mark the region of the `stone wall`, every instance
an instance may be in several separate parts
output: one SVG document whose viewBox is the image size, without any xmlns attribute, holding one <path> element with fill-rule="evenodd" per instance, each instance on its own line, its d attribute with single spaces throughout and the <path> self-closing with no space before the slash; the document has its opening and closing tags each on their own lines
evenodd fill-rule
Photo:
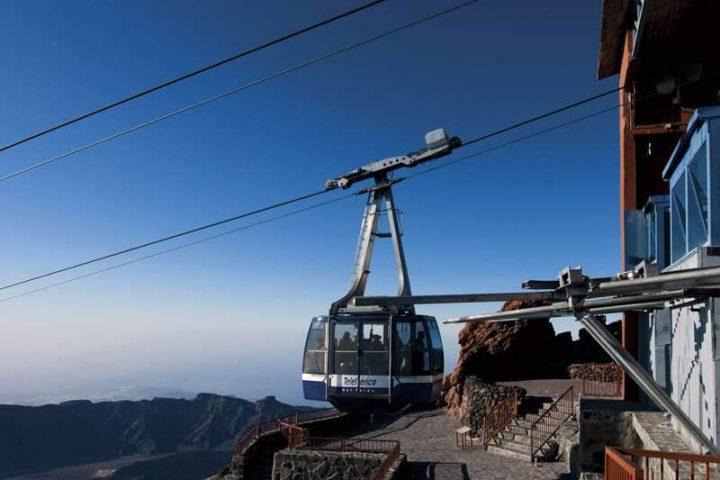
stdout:
<svg viewBox="0 0 720 480">
<path fill-rule="evenodd" d="M 448 415 L 457 420 L 460 424 L 471 428 L 471 435 L 475 437 L 482 435 L 483 421 L 487 411 L 513 392 L 517 391 L 519 402 L 527 395 L 525 390 L 519 387 L 485 383 L 474 376 L 470 376 L 465 379 L 463 386 L 462 398 L 459 404 L 452 407 L 448 405 Z"/>
<path fill-rule="evenodd" d="M 272 475 L 272 480 L 323 480 L 331 478 L 335 480 L 353 480 L 370 479 L 386 458 L 386 454 L 369 453 L 307 450 L 292 450 L 286 449 L 276 453 Z"/>
<path fill-rule="evenodd" d="M 255 478 L 258 474 L 269 473 L 273 466 L 273 457 L 275 453 L 287 446 L 287 440 L 278 432 L 263 435 L 243 452 L 234 454 L 229 464 L 216 476 L 214 480 L 243 480 Z M 336 435 L 353 425 L 356 420 L 352 414 L 346 414 L 338 417 L 323 419 L 303 424 L 309 431 L 311 435 L 318 436 Z"/>
<path fill-rule="evenodd" d="M 582 379 L 600 382 L 617 382 L 622 380 L 623 376 L 622 368 L 616 363 L 583 363 L 579 364 L 571 364 L 568 368 L 568 372 L 571 379 Z"/>
<path fill-rule="evenodd" d="M 642 448 L 642 443 L 633 426 L 633 411 L 639 409 L 638 404 L 616 400 L 581 399 L 580 404 L 579 429 L 579 466 L 582 471 L 591 472 L 601 472 L 604 468 L 604 449 L 606 445 L 619 446 L 629 448 Z"/>
</svg>

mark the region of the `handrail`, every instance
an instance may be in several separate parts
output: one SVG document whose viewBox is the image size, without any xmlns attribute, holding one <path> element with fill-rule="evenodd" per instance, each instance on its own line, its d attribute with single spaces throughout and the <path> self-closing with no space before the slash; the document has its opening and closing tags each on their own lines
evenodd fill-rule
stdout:
<svg viewBox="0 0 720 480">
<path fill-rule="evenodd" d="M 533 461 L 536 455 L 542 448 L 557 432 L 567 419 L 574 415 L 574 387 L 570 386 L 567 390 L 556 399 L 530 426 L 530 460 Z M 566 401 L 568 396 L 570 397 L 570 406 L 568 409 L 566 404 L 565 417 L 557 425 L 554 430 L 550 431 L 549 424 L 542 421 L 549 417 L 551 411 L 559 409 L 561 401 Z M 547 426 L 544 438 L 535 449 L 535 443 L 534 432 L 537 426 L 539 431 L 543 426 Z"/>
<path fill-rule="evenodd" d="M 400 443 L 396 442 L 392 449 L 388 454 L 385 460 L 376 471 L 371 480 L 380 480 L 384 479 L 387 473 L 400 456 Z"/>
<path fill-rule="evenodd" d="M 632 460 L 625 458 L 622 451 L 616 448 L 605 446 L 605 480 L 644 480 L 643 470 L 636 465 Z"/>
<path fill-rule="evenodd" d="M 691 479 L 702 478 L 709 480 L 717 477 L 720 472 L 720 455 L 705 455 L 692 453 L 634 449 L 605 446 L 605 480 L 642 480 L 649 477 L 665 479 L 666 460 L 668 464 L 669 475 L 677 479 L 681 477 L 681 469 L 686 466 L 684 462 L 689 462 L 689 471 L 684 471 L 683 478 L 687 477 Z M 629 472 L 633 468 L 637 469 L 638 475 L 633 477 Z M 651 463 L 649 459 L 657 459 L 661 461 Z M 644 469 L 641 468 L 642 458 L 644 458 Z M 716 474 L 711 473 L 714 465 Z"/>
<path fill-rule="evenodd" d="M 624 454 L 636 457 L 661 458 L 665 459 L 683 461 L 718 463 L 720 464 L 720 456 L 716 455 L 707 455 L 691 453 L 662 451 L 636 449 L 632 449 L 621 447 L 611 447 L 615 450 Z"/>
<path fill-rule="evenodd" d="M 624 372 L 620 366 L 616 363 L 602 364 L 596 362 L 591 364 L 585 364 L 582 376 L 576 377 L 582 379 L 582 396 L 586 396 L 608 398 L 621 398 L 623 395 L 622 385 L 624 376 Z"/>
<path fill-rule="evenodd" d="M 513 389 L 513 392 L 497 403 L 486 413 L 483 419 L 483 427 L 482 436 L 483 446 L 486 450 L 492 440 L 510 424 L 514 419 L 518 417 L 518 391 Z"/>
<path fill-rule="evenodd" d="M 328 409 L 320 409 L 302 412 L 297 412 L 292 415 L 277 418 L 262 422 L 256 422 L 252 424 L 246 434 L 237 441 L 235 449 L 236 453 L 241 453 L 257 440 L 261 436 L 267 433 L 281 431 L 282 427 L 281 424 L 293 423 L 296 425 L 321 419 L 339 416 L 341 412 L 333 407 Z"/>
</svg>

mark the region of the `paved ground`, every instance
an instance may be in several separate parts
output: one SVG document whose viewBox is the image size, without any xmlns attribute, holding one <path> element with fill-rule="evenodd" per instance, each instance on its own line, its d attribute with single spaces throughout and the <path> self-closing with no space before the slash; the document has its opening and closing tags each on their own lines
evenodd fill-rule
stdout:
<svg viewBox="0 0 720 480">
<path fill-rule="evenodd" d="M 464 450 L 456 446 L 455 433 L 457 426 L 453 420 L 447 417 L 443 408 L 437 410 L 409 412 L 399 416 L 378 416 L 372 425 L 360 424 L 343 432 L 348 436 L 355 437 L 397 440 L 401 441 L 401 451 L 408 456 L 408 470 L 407 479 L 430 480 L 517 480 L 523 479 L 540 480 L 570 479 L 567 464 L 563 462 L 532 464 L 528 461 L 511 459 L 485 452 L 480 446 Z M 553 380 L 504 382 L 525 388 L 530 396 L 549 398 L 556 398 L 572 385 L 578 389 L 582 385 L 572 380 Z"/>
<path fill-rule="evenodd" d="M 508 382 L 498 382 L 504 385 L 516 385 L 526 389 L 528 396 L 557 398 L 571 386 L 574 387 L 575 398 L 577 399 L 582 391 L 582 380 L 560 379 L 543 379 L 541 380 L 528 380 Z"/>
<path fill-rule="evenodd" d="M 401 441 L 401 451 L 407 454 L 409 465 L 409 475 L 405 478 L 436 480 L 459 480 L 470 479 L 474 480 L 527 479 L 569 479 L 566 463 L 548 463 L 532 465 L 528 461 L 516 460 L 494 455 L 486 452 L 480 447 L 463 450 L 455 445 L 455 426 L 452 420 L 446 416 L 443 409 L 438 410 L 408 413 L 393 420 L 387 419 L 377 419 L 377 430 L 359 435 L 365 438 L 391 439 Z"/>
</svg>

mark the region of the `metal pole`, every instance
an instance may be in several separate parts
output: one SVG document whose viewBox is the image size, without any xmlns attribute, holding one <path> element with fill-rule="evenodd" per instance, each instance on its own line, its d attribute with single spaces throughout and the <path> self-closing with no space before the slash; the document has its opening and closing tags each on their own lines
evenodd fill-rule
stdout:
<svg viewBox="0 0 720 480">
<path fill-rule="evenodd" d="M 707 268 L 663 274 L 652 277 L 626 280 L 619 280 L 600 283 L 591 293 L 592 296 L 606 296 L 623 293 L 632 293 L 636 291 L 646 291 L 650 288 L 666 288 L 668 289 L 681 282 L 683 288 L 688 288 L 692 286 L 717 285 L 720 281 L 720 267 L 714 267 L 712 268 Z M 687 285 L 690 281 L 693 285 Z"/>
<path fill-rule="evenodd" d="M 488 320 L 503 321 L 515 321 L 520 319 L 539 318 L 547 318 L 559 315 L 557 306 L 552 306 L 534 307 L 513 311 L 497 312 L 468 316 L 445 320 L 443 323 L 463 323 L 473 321 L 484 321 Z"/>
<path fill-rule="evenodd" d="M 408 296 L 412 294 L 407 266 L 405 258 L 401 235 L 391 187 L 388 187 L 383 190 L 391 236 L 395 255 L 398 280 L 398 296 Z"/>
<path fill-rule="evenodd" d="M 389 296 L 374 296 L 360 297 L 356 298 L 354 304 L 357 306 L 383 306 L 402 305 L 425 304 L 467 303 L 488 302 L 501 302 L 513 300 L 530 301 L 549 301 L 555 298 L 554 292 L 504 292 L 502 293 L 482 293 L 460 294 L 422 295 L 411 295 L 391 297 Z"/>
<path fill-rule="evenodd" d="M 578 317 L 579 322 L 585 327 L 587 332 L 591 335 L 612 359 L 620 365 L 623 369 L 648 395 L 655 403 L 676 418 L 696 440 L 712 453 L 718 455 L 720 451 L 702 431 L 654 380 L 630 353 L 625 350 L 615 337 L 608 331 L 606 327 L 590 315 Z"/>
</svg>

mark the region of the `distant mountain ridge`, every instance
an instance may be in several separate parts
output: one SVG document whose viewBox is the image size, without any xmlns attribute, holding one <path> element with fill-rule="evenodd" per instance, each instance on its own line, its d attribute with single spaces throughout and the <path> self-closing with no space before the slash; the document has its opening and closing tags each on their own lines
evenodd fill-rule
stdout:
<svg viewBox="0 0 720 480">
<path fill-rule="evenodd" d="M 152 400 L 105 402 L 94 403 L 88 400 L 79 400 L 36 407 L 0 405 L 0 478 L 46 470 L 62 466 L 94 462 L 130 455 L 152 455 L 186 451 L 207 450 L 230 450 L 236 438 L 247 430 L 252 423 L 290 414 L 305 408 L 288 405 L 269 397 L 253 402 L 233 397 L 202 393 L 192 399 L 156 398 Z"/>
<path fill-rule="evenodd" d="M 182 398 L 190 400 L 195 398 L 198 392 L 192 392 L 178 388 L 168 387 L 126 386 L 115 386 L 106 388 L 91 390 L 72 391 L 61 393 L 44 393 L 31 394 L 0 392 L 0 404 L 6 404 L 30 406 L 39 406 L 51 404 L 56 404 L 77 399 L 85 399 L 97 402 L 129 400 L 133 401 L 148 400 L 155 398 Z"/>
</svg>

